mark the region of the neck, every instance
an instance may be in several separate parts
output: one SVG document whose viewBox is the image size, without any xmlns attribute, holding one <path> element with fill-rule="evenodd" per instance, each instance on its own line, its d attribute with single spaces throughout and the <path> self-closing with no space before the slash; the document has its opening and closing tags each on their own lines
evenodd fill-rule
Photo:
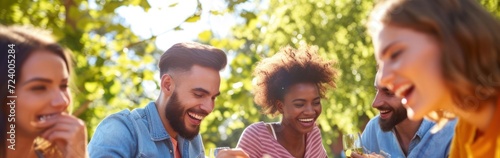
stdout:
<svg viewBox="0 0 500 158">
<path fill-rule="evenodd" d="M 9 149 L 11 148 L 6 148 L 6 156 L 9 157 L 36 157 L 36 155 L 34 151 L 34 146 L 33 144 L 36 137 L 31 136 L 27 136 L 20 133 L 17 133 L 15 140 L 15 150 Z M 11 145 L 9 142 L 7 145 Z"/>
<path fill-rule="evenodd" d="M 422 120 L 418 121 L 413 121 L 407 118 L 395 126 L 397 134 L 403 139 L 406 139 L 411 140 L 414 136 L 418 130 L 422 122 Z"/>
<path fill-rule="evenodd" d="M 166 117 L 165 108 L 167 107 L 160 105 L 166 105 L 167 101 L 167 100 L 162 99 L 160 94 L 160 98 L 159 98 L 155 101 L 155 105 L 158 111 L 160 118 L 165 129 L 169 135 L 172 139 L 176 139 L 178 133 L 175 131 L 174 130 L 169 123 L 168 119 Z"/>
<path fill-rule="evenodd" d="M 497 107 L 496 102 L 482 102 L 484 103 L 480 104 L 478 109 L 473 111 L 471 110 L 465 110 L 454 106 L 452 110 L 460 119 L 465 121 L 470 124 L 475 125 L 473 126 L 477 127 L 480 132 L 486 132 L 494 116 Z"/>
<path fill-rule="evenodd" d="M 413 138 L 418 130 L 422 122 L 422 120 L 418 121 L 412 121 L 407 118 L 395 126 L 394 129 L 396 137 L 398 140 L 400 147 L 406 156 L 408 154 L 409 148 L 410 143 Z"/>
<path fill-rule="evenodd" d="M 281 122 L 276 130 L 276 133 L 278 141 L 285 149 L 294 156 L 300 155 L 300 157 L 303 157 L 303 154 L 305 151 L 306 134 L 302 134 L 286 125 Z"/>
</svg>

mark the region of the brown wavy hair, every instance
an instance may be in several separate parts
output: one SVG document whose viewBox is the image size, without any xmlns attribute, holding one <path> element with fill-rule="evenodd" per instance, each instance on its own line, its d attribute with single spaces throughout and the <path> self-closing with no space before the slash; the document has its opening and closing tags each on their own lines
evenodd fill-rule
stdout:
<svg viewBox="0 0 500 158">
<path fill-rule="evenodd" d="M 254 86 L 255 102 L 262 107 L 262 112 L 265 114 L 269 114 L 275 117 L 279 112 L 277 106 L 277 101 L 283 101 L 285 95 L 289 87 L 298 83 L 312 83 L 318 86 L 321 98 L 323 97 L 327 87 L 336 88 L 335 79 L 338 72 L 333 68 L 334 62 L 323 60 L 317 53 L 317 47 L 312 47 L 308 46 L 295 49 L 289 46 L 283 48 L 276 54 L 259 62 L 254 71 L 256 86 Z"/>
<path fill-rule="evenodd" d="M 439 42 L 441 54 L 441 63 L 442 71 L 446 85 L 452 93 L 453 99 L 457 106 L 463 109 L 477 109 L 484 102 L 495 102 L 498 97 L 498 91 L 500 88 L 500 22 L 480 5 L 474 0 L 383 0 L 372 11 L 368 25 L 368 31 L 376 29 L 377 24 L 388 25 L 412 29 L 429 35 Z"/>
<path fill-rule="evenodd" d="M 6 62 L 0 62 L 0 71 L 2 75 L 0 77 L 0 95 L 2 99 L 2 105 L 7 105 L 8 85 L 7 85 L 9 78 L 7 74 L 8 70 L 8 64 L 7 62 L 9 49 L 12 49 L 7 45 L 14 44 L 15 52 L 15 73 L 14 80 L 19 80 L 21 77 L 21 71 L 24 64 L 32 54 L 40 50 L 45 50 L 53 53 L 62 58 L 66 65 L 68 73 L 71 74 L 72 66 L 70 52 L 66 50 L 61 46 L 55 42 L 48 31 L 30 27 L 22 26 L 9 26 L 9 27 L 0 25 L 0 51 L 3 55 L 0 56 L 0 60 Z M 54 145 L 40 137 L 35 139 L 33 144 L 36 150 L 42 151 L 46 157 L 62 157 L 62 154 Z M 7 106 L 1 106 L 1 121 L 7 120 L 8 111 Z M 5 153 L 5 142 L 1 143 L 0 156 L 6 156 L 1 154 Z M 3 141 L 6 136 L 3 133 L 0 137 Z M 6 122 L 1 122 L 0 125 L 6 125 Z"/>
<path fill-rule="evenodd" d="M 220 71 L 226 67 L 227 63 L 227 57 L 225 53 L 221 50 L 212 46 L 207 45 L 194 42 L 184 42 L 175 44 L 170 48 L 164 52 L 160 58 L 158 66 L 160 70 L 160 77 L 169 71 L 174 70 L 178 70 L 185 71 L 190 70 L 193 65 L 197 65 L 209 68 Z"/>
</svg>

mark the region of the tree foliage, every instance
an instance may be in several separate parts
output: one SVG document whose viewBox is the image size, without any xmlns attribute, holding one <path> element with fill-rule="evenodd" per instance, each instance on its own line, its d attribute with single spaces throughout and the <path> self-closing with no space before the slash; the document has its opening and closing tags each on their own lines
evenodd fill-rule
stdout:
<svg viewBox="0 0 500 158">
<path fill-rule="evenodd" d="M 228 0 L 228 10 L 245 20 L 233 28 L 231 37 L 203 41 L 220 48 L 225 48 L 230 54 L 235 56 L 230 66 L 231 72 L 230 78 L 224 81 L 221 90 L 224 95 L 217 99 L 222 106 L 216 107 L 223 115 L 216 114 L 206 120 L 211 124 L 205 124 L 201 132 L 213 134 L 218 129 L 214 127 L 228 128 L 226 132 L 219 130 L 220 135 L 233 135 L 233 138 L 226 138 L 230 141 L 220 140 L 221 137 L 204 137 L 205 145 L 211 147 L 212 143 L 228 142 L 224 146 L 235 146 L 241 130 L 239 129 L 257 121 L 278 121 L 258 113 L 259 107 L 252 102 L 251 73 L 260 59 L 274 55 L 282 47 L 289 45 L 296 47 L 303 45 L 315 45 L 319 47 L 319 54 L 323 57 L 337 62 L 336 67 L 340 73 L 337 82 L 337 88 L 328 92 L 322 101 L 323 111 L 318 121 L 320 127 L 322 131 L 323 143 L 330 155 L 338 154 L 340 141 L 339 137 L 341 133 L 360 132 L 369 119 L 377 114 L 371 105 L 375 91 L 373 84 L 376 71 L 376 63 L 374 59 L 372 43 L 366 32 L 365 24 L 374 5 L 373 1 L 351 0 L 303 0 L 287 1 L 283 0 L 259 1 L 240 1 Z M 500 17 L 500 0 L 481 0 L 481 4 L 498 17 Z M 230 116 L 231 120 L 224 120 Z M 238 7 L 243 5 L 248 7 Z"/>
<path fill-rule="evenodd" d="M 153 75 L 155 70 L 150 68 L 151 64 L 156 63 L 155 54 L 156 47 L 153 42 L 154 38 L 148 39 L 139 39 L 127 26 L 123 26 L 114 12 L 117 7 L 131 5 L 140 6 L 146 10 L 150 7 L 147 1 L 135 0 L 114 1 L 96 0 L 96 5 L 93 9 L 87 0 L 66 0 L 62 1 L 42 0 L 37 1 L 23 0 L 14 0 L 12 1 L 2 1 L 0 7 L 0 23 L 7 25 L 31 25 L 52 31 L 58 41 L 73 52 L 74 63 L 73 114 L 86 121 L 90 137 L 98 123 L 108 114 L 127 108 L 134 108 L 145 104 L 152 97 L 143 93 L 142 83 L 146 81 L 153 81 Z"/>
<path fill-rule="evenodd" d="M 217 37 L 212 30 L 207 30 L 199 34 L 199 41 L 225 50 L 231 59 L 228 70 L 229 74 L 223 78 L 220 89 L 222 95 L 217 98 L 215 110 L 202 122 L 201 131 L 206 150 L 216 146 L 226 146 L 235 147 L 243 129 L 252 123 L 260 121 L 279 121 L 279 118 L 271 118 L 260 113 L 260 109 L 253 101 L 252 89 L 253 71 L 257 62 L 276 53 L 280 48 L 289 45 L 296 47 L 303 45 L 316 45 L 319 49 L 319 53 L 323 58 L 337 61 L 335 67 L 339 72 L 336 89 L 329 90 L 322 101 L 323 111 L 318 121 L 323 135 L 323 142 L 330 155 L 334 155 L 330 148 L 340 142 L 339 135 L 346 132 L 360 132 L 362 127 L 368 120 L 376 115 L 376 111 L 370 106 L 375 92 L 373 86 L 375 67 L 371 40 L 366 33 L 365 25 L 369 12 L 374 5 L 372 1 L 354 0 L 297 0 L 293 1 L 277 0 L 262 1 L 258 0 L 226 0 L 227 6 L 224 10 L 212 10 L 207 13 L 216 16 L 232 13 L 240 22 L 231 31 L 231 35 L 227 37 Z M 116 15 L 115 10 L 121 6 L 138 6 L 147 11 L 150 7 L 148 2 L 143 0 L 63 0 L 59 1 L 47 0 L 30 1 L 26 0 L 0 1 L 0 23 L 6 25 L 29 25 L 52 30 L 58 41 L 73 52 L 75 60 L 73 114 L 86 121 L 90 139 L 96 126 L 105 116 L 127 108 L 131 109 L 143 106 L 157 97 L 143 90 L 146 84 L 155 84 L 156 65 L 161 53 L 154 44 L 156 36 L 145 39 L 138 37 L 128 26 L 123 24 L 124 19 Z M 481 0 L 480 3 L 500 18 L 500 0 Z M 199 1 L 197 9 L 191 16 L 186 18 L 185 22 L 195 22 L 201 19 L 203 7 Z M 182 26 L 176 26 L 173 30 L 181 30 Z M 176 2 L 168 7 L 176 7 Z"/>
<path fill-rule="evenodd" d="M 224 39 L 213 39 L 207 42 L 217 47 L 221 47 L 233 52 L 235 57 L 231 64 L 231 77 L 223 82 L 225 86 L 221 87 L 221 91 L 229 92 L 217 99 L 224 105 L 218 109 L 240 120 L 230 122 L 227 127 L 232 130 L 231 124 L 235 127 L 243 127 L 259 120 L 267 119 L 258 112 L 259 108 L 252 102 L 252 72 L 257 62 L 263 58 L 271 56 L 277 52 L 280 48 L 289 45 L 296 47 L 303 45 L 315 45 L 319 47 L 319 53 L 323 58 L 336 61 L 336 67 L 340 74 L 337 81 L 337 89 L 328 91 L 322 102 L 323 110 L 318 122 L 322 131 L 325 147 L 336 143 L 340 132 L 360 132 L 359 129 L 367 120 L 376 114 L 371 107 L 371 103 L 374 93 L 373 82 L 375 70 L 375 63 L 370 40 L 366 38 L 364 22 L 373 3 L 369 1 L 357 1 L 339 0 L 335 1 L 313 0 L 299 0 L 295 1 L 269 1 L 263 3 L 259 1 L 247 2 L 255 6 L 255 10 L 234 9 L 245 22 L 234 27 L 231 37 Z M 205 137 L 206 142 L 218 142 L 209 139 Z M 208 131 L 213 125 L 205 124 Z M 232 134 L 237 131 L 232 131 L 227 134 Z"/>
</svg>

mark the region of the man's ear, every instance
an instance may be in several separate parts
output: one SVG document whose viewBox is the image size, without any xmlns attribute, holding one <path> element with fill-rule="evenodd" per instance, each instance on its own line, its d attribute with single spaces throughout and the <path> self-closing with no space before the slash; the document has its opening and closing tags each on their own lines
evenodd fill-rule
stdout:
<svg viewBox="0 0 500 158">
<path fill-rule="evenodd" d="M 163 74 L 161 78 L 160 85 L 161 92 L 169 96 L 172 94 L 175 87 L 174 81 L 171 75 L 167 74 Z"/>
</svg>

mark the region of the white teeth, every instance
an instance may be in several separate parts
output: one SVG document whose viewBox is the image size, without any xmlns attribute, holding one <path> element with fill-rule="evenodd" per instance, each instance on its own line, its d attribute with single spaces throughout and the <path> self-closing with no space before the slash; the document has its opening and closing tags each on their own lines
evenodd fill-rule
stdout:
<svg viewBox="0 0 500 158">
<path fill-rule="evenodd" d="M 48 115 L 43 115 L 39 117 L 40 122 L 41 121 L 44 121 L 49 119 L 55 116 L 57 114 L 50 114 Z"/>
<path fill-rule="evenodd" d="M 299 119 L 299 121 L 304 122 L 310 122 L 314 120 L 313 118 L 308 118 L 310 119 Z"/>
<path fill-rule="evenodd" d="M 405 97 L 403 93 L 405 92 L 413 86 L 411 84 L 407 84 L 405 85 L 404 85 L 400 87 L 395 91 L 395 95 L 398 97 L 403 98 Z"/>
<path fill-rule="evenodd" d="M 194 118 L 200 120 L 201 120 L 205 117 L 194 113 L 187 112 L 189 113 L 187 114 Z"/>
<path fill-rule="evenodd" d="M 385 113 L 389 112 L 389 110 L 380 110 L 380 113 Z"/>
</svg>

